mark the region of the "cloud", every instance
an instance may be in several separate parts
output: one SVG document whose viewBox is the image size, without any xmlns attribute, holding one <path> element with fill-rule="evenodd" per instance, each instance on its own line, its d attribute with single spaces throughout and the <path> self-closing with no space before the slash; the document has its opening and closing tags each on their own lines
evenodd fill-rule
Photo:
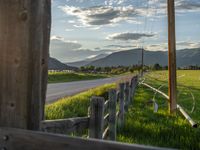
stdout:
<svg viewBox="0 0 200 150">
<path fill-rule="evenodd" d="M 74 29 L 66 28 L 65 31 L 67 32 L 74 31 Z"/>
<path fill-rule="evenodd" d="M 197 11 L 198 10 L 199 12 L 200 8 L 200 1 L 190 0 L 180 0 L 176 2 L 176 8 L 179 10 L 184 10 L 193 11 Z"/>
<path fill-rule="evenodd" d="M 137 41 L 135 40 L 139 40 L 146 37 L 152 37 L 155 35 L 153 34 L 138 33 L 123 32 L 125 33 L 115 33 L 108 36 L 107 39 L 112 40 L 119 40 L 124 41 L 133 40 Z"/>
<path fill-rule="evenodd" d="M 146 45 L 145 48 L 146 50 L 153 51 L 164 51 L 168 50 L 168 44 L 166 43 L 163 43 L 159 44 L 154 44 Z"/>
<path fill-rule="evenodd" d="M 107 49 L 92 50 L 90 49 L 82 49 L 82 45 L 76 41 L 65 40 L 63 37 L 56 36 L 52 36 L 51 38 L 50 45 L 50 56 L 58 59 L 63 62 L 70 62 L 82 60 L 87 59 L 89 56 L 94 55 L 104 54 L 108 53 L 113 52 L 113 50 Z"/>
<path fill-rule="evenodd" d="M 177 49 L 183 49 L 190 48 L 188 49 L 193 48 L 200 48 L 200 42 L 196 42 L 186 41 L 180 41 L 178 42 L 177 43 Z"/>
<path fill-rule="evenodd" d="M 133 45 L 116 45 L 112 44 L 114 45 L 108 45 L 104 47 L 109 48 L 114 48 L 112 47 L 117 48 L 127 48 L 136 47 Z"/>
<path fill-rule="evenodd" d="M 176 0 L 175 2 L 175 6 L 176 12 L 180 13 L 191 12 L 200 11 L 200 1 L 198 0 Z M 157 12 L 160 14 L 166 14 L 167 6 L 167 1 L 165 0 L 149 0 L 149 4 L 151 8 L 152 7 L 156 5 L 157 5 Z"/>
<path fill-rule="evenodd" d="M 54 50 L 63 50 L 61 49 L 73 50 L 78 49 L 82 47 L 82 45 L 76 41 L 72 41 L 66 40 L 64 38 L 57 36 L 52 36 L 51 39 L 50 48 Z"/>
<path fill-rule="evenodd" d="M 176 49 L 178 50 L 185 49 L 200 48 L 200 42 L 194 42 L 182 41 L 178 41 L 180 42 L 176 42 Z M 146 45 L 145 48 L 146 50 L 153 51 L 164 51 L 168 50 L 168 43 L 162 43 L 160 44 L 154 44 Z"/>
<path fill-rule="evenodd" d="M 107 25 L 111 25 L 117 23 L 121 21 L 131 21 L 131 20 L 136 22 L 135 18 L 133 18 L 139 14 L 133 6 L 123 6 L 119 7 L 107 6 L 96 6 L 87 8 L 83 8 L 65 5 L 66 6 L 60 6 L 60 9 L 64 11 L 67 15 L 69 15 L 77 17 L 79 22 L 83 24 L 85 26 L 92 26 Z"/>
</svg>

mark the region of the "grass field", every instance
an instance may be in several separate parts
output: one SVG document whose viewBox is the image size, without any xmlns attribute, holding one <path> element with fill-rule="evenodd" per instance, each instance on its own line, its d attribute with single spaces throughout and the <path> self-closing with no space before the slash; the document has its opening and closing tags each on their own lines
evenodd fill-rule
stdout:
<svg viewBox="0 0 200 150">
<path fill-rule="evenodd" d="M 156 113 L 153 112 L 153 106 L 147 104 L 147 101 L 153 98 L 154 94 L 152 90 L 140 85 L 137 90 L 135 95 L 134 104 L 130 107 L 129 111 L 126 115 L 126 123 L 124 128 L 119 131 L 118 136 L 118 141 L 141 144 L 157 146 L 178 148 L 181 149 L 200 149 L 200 128 L 195 129 L 191 127 L 185 119 L 178 113 L 173 115 L 169 115 L 166 100 L 162 96 L 158 95 L 155 96 L 155 101 L 160 105 L 158 112 Z M 196 122 L 200 123 L 200 75 L 200 71 L 178 71 L 178 87 L 179 91 L 178 96 L 178 102 L 188 113 Z M 166 71 L 159 71 L 150 73 L 145 76 L 145 82 L 151 85 L 156 88 L 158 88 L 162 85 L 163 86 L 160 90 L 167 93 L 167 77 L 168 75 Z M 193 101 L 192 95 L 195 97 Z"/>
<path fill-rule="evenodd" d="M 68 82 L 76 81 L 87 80 L 99 79 L 103 78 L 110 77 L 110 75 L 102 74 L 97 74 L 81 73 L 75 73 L 59 72 L 49 72 L 48 75 L 48 83 L 53 83 Z"/>
<path fill-rule="evenodd" d="M 102 86 L 101 86 L 81 93 L 74 96 L 64 98 L 56 102 L 46 106 L 45 113 L 46 119 L 50 120 L 53 119 L 61 119 L 73 117 L 80 117 L 87 116 L 89 104 L 90 104 L 90 98 L 93 96 L 101 96 L 107 98 L 108 98 L 108 90 L 116 87 L 116 84 L 107 84 Z"/>
</svg>

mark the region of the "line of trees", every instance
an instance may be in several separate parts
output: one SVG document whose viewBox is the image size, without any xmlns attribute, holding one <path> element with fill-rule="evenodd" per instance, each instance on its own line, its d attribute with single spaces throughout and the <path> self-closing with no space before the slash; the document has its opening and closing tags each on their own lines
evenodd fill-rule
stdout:
<svg viewBox="0 0 200 150">
<path fill-rule="evenodd" d="M 126 72 L 130 72 L 134 73 L 132 72 L 137 71 L 141 69 L 141 67 L 137 65 L 134 65 L 129 67 L 127 66 L 120 66 L 114 67 L 116 66 L 108 67 L 103 67 L 87 66 L 82 66 L 80 69 L 81 72 L 92 73 L 100 73 L 115 74 L 121 74 Z"/>
<path fill-rule="evenodd" d="M 131 72 L 132 73 L 136 71 L 141 71 L 142 68 L 141 65 L 133 65 L 131 66 L 121 66 L 103 67 L 87 66 L 82 66 L 79 71 L 87 73 L 98 73 L 115 74 L 120 74 L 128 72 Z M 144 72 L 150 70 L 168 70 L 168 66 L 163 66 L 157 63 L 156 64 L 149 66 L 143 66 L 143 70 Z M 195 65 L 197 66 L 180 67 L 177 69 L 182 70 L 200 70 L 200 66 Z"/>
</svg>

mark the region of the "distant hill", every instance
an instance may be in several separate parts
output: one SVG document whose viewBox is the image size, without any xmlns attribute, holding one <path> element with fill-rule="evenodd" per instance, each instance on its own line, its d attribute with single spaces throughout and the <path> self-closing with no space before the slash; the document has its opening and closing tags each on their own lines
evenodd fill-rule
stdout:
<svg viewBox="0 0 200 150">
<path fill-rule="evenodd" d="M 90 58 L 80 61 L 68 63 L 65 64 L 72 66 L 77 67 L 85 66 L 94 61 L 99 59 L 104 58 L 110 54 L 101 54 L 99 55 L 98 55 L 92 58 Z"/>
<path fill-rule="evenodd" d="M 87 66 L 91 65 L 99 67 L 112 66 L 120 66 L 118 65 L 128 66 L 135 65 L 141 63 L 141 49 L 131 49 L 133 50 L 122 51 L 113 53 L 103 58 L 90 62 Z M 177 50 L 177 65 L 178 67 L 182 67 L 192 65 L 200 65 L 200 48 L 196 48 L 198 49 L 191 49 Z M 158 63 L 163 66 L 169 65 L 168 64 L 168 52 L 166 51 L 144 51 L 144 64 L 147 65 L 155 65 L 153 64 Z"/>
<path fill-rule="evenodd" d="M 77 68 L 76 67 L 72 67 L 65 64 L 61 62 L 54 58 L 49 57 L 51 58 L 49 58 L 49 63 L 48 64 L 49 68 L 47 69 L 52 70 L 77 70 Z"/>
</svg>

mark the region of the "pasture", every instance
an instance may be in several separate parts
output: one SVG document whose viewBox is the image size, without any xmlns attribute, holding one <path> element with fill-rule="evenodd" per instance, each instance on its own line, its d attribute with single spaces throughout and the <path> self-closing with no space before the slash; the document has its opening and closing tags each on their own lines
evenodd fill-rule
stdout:
<svg viewBox="0 0 200 150">
<path fill-rule="evenodd" d="M 170 115 L 168 111 L 168 105 L 167 100 L 160 95 L 155 93 L 150 89 L 139 84 L 132 106 L 126 115 L 126 123 L 124 128 L 119 131 L 118 137 L 118 141 L 133 143 L 143 144 L 157 146 L 166 147 L 170 147 L 182 149 L 200 149 L 200 129 L 192 128 L 188 122 L 183 118 L 181 114 L 177 112 L 176 114 Z M 199 124 L 200 122 L 200 83 L 200 71 L 190 71 L 178 71 L 178 102 L 191 117 Z M 154 87 L 161 90 L 167 94 L 168 90 L 168 75 L 167 71 L 157 71 L 146 74 L 142 80 Z M 148 101 L 154 98 L 159 107 L 158 112 L 154 113 L 153 104 L 149 104 Z"/>
</svg>

